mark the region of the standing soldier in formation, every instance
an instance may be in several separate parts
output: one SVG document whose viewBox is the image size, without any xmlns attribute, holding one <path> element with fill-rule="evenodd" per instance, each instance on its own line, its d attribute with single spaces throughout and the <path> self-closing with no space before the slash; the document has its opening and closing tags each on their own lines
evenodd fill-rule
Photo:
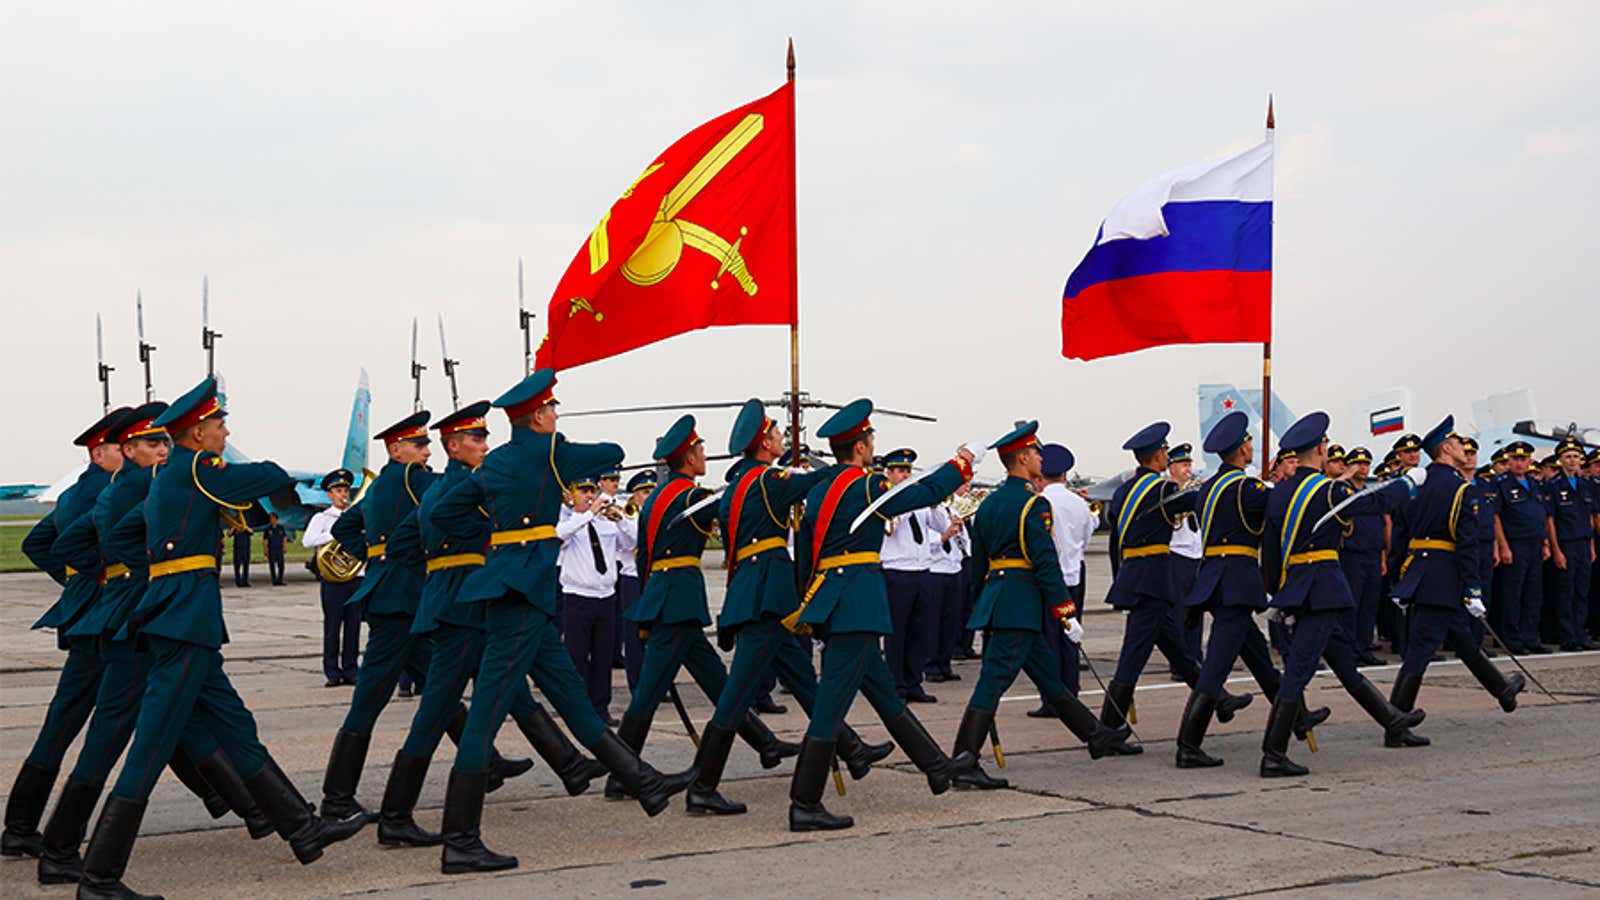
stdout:
<svg viewBox="0 0 1600 900">
<path fill-rule="evenodd" d="M 1508 471 L 1496 479 L 1497 503 L 1496 534 L 1497 544 L 1503 547 L 1502 555 L 1509 557 L 1501 584 L 1502 631 L 1509 652 L 1519 655 L 1549 653 L 1540 640 L 1540 624 L 1543 593 L 1543 557 L 1546 552 L 1546 512 L 1540 484 L 1529 472 L 1533 453 L 1532 444 L 1518 440 L 1505 448 Z"/>
<path fill-rule="evenodd" d="M 975 515 L 972 528 L 974 563 L 986 573 L 976 590 L 978 595 L 971 626 L 989 630 L 981 673 L 960 724 L 950 756 L 957 762 L 951 779 L 957 788 L 987 790 L 1007 787 L 1007 781 L 987 775 L 977 761 L 983 741 L 992 734 L 1000 697 L 1024 670 L 1068 730 L 1085 743 L 1092 759 L 1099 759 L 1127 740 L 1131 732 L 1128 726 L 1106 727 L 1073 695 L 1059 677 L 1060 660 L 1045 641 L 1042 629 L 1063 627 L 1074 646 L 1082 642 L 1083 627 L 1076 617 L 1077 605 L 1067 592 L 1055 547 L 1051 503 L 1033 490 L 1034 479 L 1042 478 L 1042 459 L 1036 421 L 1027 422 L 988 446 L 998 453 L 1007 473 L 1006 481 L 986 498 Z"/>
<path fill-rule="evenodd" d="M 286 531 L 280 523 L 277 513 L 270 513 L 269 522 L 263 533 L 264 546 L 271 584 L 275 586 L 284 586 Z"/>
<path fill-rule="evenodd" d="M 1591 572 L 1595 557 L 1596 522 L 1600 517 L 1600 495 L 1582 473 L 1585 461 L 1581 445 L 1569 439 L 1557 446 L 1558 473 L 1547 480 L 1545 488 L 1546 504 L 1549 511 L 1548 538 L 1555 575 L 1553 580 L 1555 592 L 1548 605 L 1557 615 L 1552 627 L 1563 651 L 1576 652 L 1598 648 L 1587 641 Z"/>
</svg>

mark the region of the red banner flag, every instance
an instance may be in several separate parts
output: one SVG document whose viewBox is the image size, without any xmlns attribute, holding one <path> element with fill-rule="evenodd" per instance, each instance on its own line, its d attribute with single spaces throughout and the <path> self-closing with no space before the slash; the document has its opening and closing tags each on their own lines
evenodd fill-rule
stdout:
<svg viewBox="0 0 1600 900">
<path fill-rule="evenodd" d="M 682 333 L 714 326 L 791 323 L 796 243 L 794 231 L 793 84 L 707 122 L 675 142 L 646 167 L 597 224 L 562 277 L 550 301 L 546 337 L 536 353 L 536 366 L 564 369 L 612 356 Z"/>
</svg>

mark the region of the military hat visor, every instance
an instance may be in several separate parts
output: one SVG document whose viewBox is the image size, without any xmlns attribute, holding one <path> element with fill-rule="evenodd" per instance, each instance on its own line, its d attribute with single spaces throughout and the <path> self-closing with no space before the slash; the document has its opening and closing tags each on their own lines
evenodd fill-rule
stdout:
<svg viewBox="0 0 1600 900">
<path fill-rule="evenodd" d="M 1159 421 L 1145 427 L 1124 442 L 1121 448 L 1132 452 L 1137 456 L 1144 456 L 1155 452 L 1166 446 L 1166 439 L 1170 431 L 1170 424 L 1164 421 Z"/>
<path fill-rule="evenodd" d="M 119 427 L 134 410 L 130 407 L 123 406 L 106 413 L 91 426 L 74 439 L 74 444 L 91 449 L 113 440 Z"/>
<path fill-rule="evenodd" d="M 554 370 L 547 368 L 541 368 L 530 374 L 495 400 L 492 405 L 505 411 L 509 419 L 515 420 L 532 413 L 538 409 L 557 402 L 553 394 L 553 390 L 557 380 Z"/>
<path fill-rule="evenodd" d="M 1448 415 L 1422 438 L 1420 446 L 1423 451 L 1432 454 L 1437 448 L 1448 440 L 1457 436 L 1454 430 L 1454 422 L 1453 415 Z"/>
<path fill-rule="evenodd" d="M 870 400 L 863 398 L 854 401 L 838 411 L 825 422 L 818 430 L 818 436 L 836 444 L 845 442 L 872 431 L 870 416 L 874 407 Z"/>
<path fill-rule="evenodd" d="M 141 438 L 168 438 L 165 428 L 154 425 L 156 419 L 166 410 L 168 405 L 161 401 L 153 401 L 132 410 L 116 431 L 115 441 L 122 443 Z"/>
<path fill-rule="evenodd" d="M 199 384 L 171 403 L 166 411 L 152 423 L 163 428 L 170 434 L 177 435 L 207 419 L 226 416 L 225 412 L 217 395 L 217 384 L 214 377 L 208 377 Z"/>
<path fill-rule="evenodd" d="M 1280 442 L 1284 449 L 1296 453 L 1308 451 L 1316 447 L 1325 439 L 1330 421 L 1328 414 L 1322 411 L 1315 411 L 1300 418 L 1284 432 Z"/>
<path fill-rule="evenodd" d="M 1248 417 L 1244 412 L 1236 410 L 1225 415 L 1214 425 L 1204 440 L 1203 449 L 1207 452 L 1219 455 L 1230 453 L 1242 445 L 1248 435 Z"/>
<path fill-rule="evenodd" d="M 481 400 L 468 405 L 441 419 L 432 426 L 439 433 L 441 438 L 460 433 L 474 432 L 482 434 L 488 434 L 488 425 L 486 417 L 491 405 L 488 400 Z"/>
</svg>

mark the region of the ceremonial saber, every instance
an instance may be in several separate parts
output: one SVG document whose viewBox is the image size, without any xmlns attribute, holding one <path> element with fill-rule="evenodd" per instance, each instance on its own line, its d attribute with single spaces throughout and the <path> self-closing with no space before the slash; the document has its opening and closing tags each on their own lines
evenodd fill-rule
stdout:
<svg viewBox="0 0 1600 900">
<path fill-rule="evenodd" d="M 716 503 L 725 493 L 726 487 L 715 491 L 706 497 L 687 507 L 671 519 L 668 524 L 669 528 L 690 517 L 696 513 Z"/>
<path fill-rule="evenodd" d="M 989 725 L 989 735 L 997 766 L 1002 769 L 1006 768 L 1006 764 L 996 724 L 991 717 Z"/>
<path fill-rule="evenodd" d="M 667 689 L 667 695 L 674 707 L 694 746 L 698 749 L 700 745 L 700 737 L 681 699 L 674 683 L 669 685 Z"/>
<path fill-rule="evenodd" d="M 1120 708 L 1107 688 L 1106 684 L 1099 675 L 1088 653 L 1084 651 L 1081 655 L 1089 670 L 1099 685 L 1106 699 L 1117 713 L 1123 717 L 1129 728 L 1131 736 L 1142 744 L 1142 739 L 1133 728 L 1134 721 L 1129 714 L 1131 710 L 1131 703 L 1129 710 L 1125 711 Z"/>
<path fill-rule="evenodd" d="M 851 524 L 850 533 L 855 533 L 867 519 L 888 501 L 899 493 L 933 473 L 939 467 L 930 467 L 911 475 L 892 487 L 878 498 L 870 503 L 866 508 Z"/>
<path fill-rule="evenodd" d="M 833 780 L 839 797 L 845 796 L 846 792 L 845 783 L 839 767 L 837 755 L 830 760 Z"/>
<path fill-rule="evenodd" d="M 1532 672 L 1528 670 L 1520 660 L 1507 646 L 1484 617 L 1479 620 L 1487 632 L 1495 641 L 1523 674 L 1542 692 L 1554 702 L 1560 703 L 1553 693 L 1546 688 Z"/>
<path fill-rule="evenodd" d="M 1377 492 L 1392 482 L 1383 482 L 1370 485 L 1342 500 L 1316 521 L 1312 529 L 1313 533 L 1319 529 L 1338 514 L 1359 499 Z"/>
</svg>

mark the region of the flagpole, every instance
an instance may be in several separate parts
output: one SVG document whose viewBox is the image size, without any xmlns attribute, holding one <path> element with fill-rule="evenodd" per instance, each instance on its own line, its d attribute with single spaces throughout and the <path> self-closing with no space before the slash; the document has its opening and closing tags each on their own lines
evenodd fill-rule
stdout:
<svg viewBox="0 0 1600 900">
<path fill-rule="evenodd" d="M 794 89 L 796 64 L 792 36 L 788 41 L 786 64 L 787 81 L 791 88 L 789 97 L 790 126 L 788 130 L 789 202 L 791 213 L 791 263 L 789 293 L 791 380 L 790 403 L 790 431 L 794 460 L 798 464 L 799 447 L 802 441 L 801 426 L 800 363 L 798 284 L 798 233 L 797 229 L 795 123 L 794 114 Z"/>
<path fill-rule="evenodd" d="M 1271 371 L 1272 349 L 1270 323 L 1272 318 L 1271 297 L 1271 283 L 1269 274 L 1269 331 L 1267 340 L 1262 344 L 1262 406 L 1261 413 L 1263 429 L 1262 451 L 1260 471 L 1264 478 L 1271 469 L 1271 446 L 1272 434 L 1270 426 L 1272 401 L 1271 386 Z M 1269 102 L 1266 120 L 1266 128 L 1270 137 L 1275 128 L 1275 121 L 1272 97 L 1269 93 Z"/>
</svg>

